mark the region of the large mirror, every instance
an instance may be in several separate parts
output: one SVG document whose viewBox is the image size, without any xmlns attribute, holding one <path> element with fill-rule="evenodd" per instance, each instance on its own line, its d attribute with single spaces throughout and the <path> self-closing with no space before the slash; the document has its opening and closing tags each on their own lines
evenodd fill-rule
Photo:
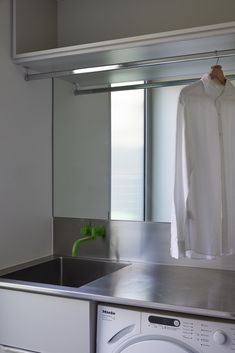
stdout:
<svg viewBox="0 0 235 353">
<path fill-rule="evenodd" d="M 87 218 L 115 219 L 124 220 L 170 222 L 170 216 L 174 161 L 174 147 L 177 100 L 182 86 L 176 86 L 148 89 L 121 90 L 116 92 L 81 95 L 73 95 L 73 88 L 69 82 L 56 79 L 54 83 L 54 138 L 55 216 Z"/>
<path fill-rule="evenodd" d="M 95 89 L 87 94 L 80 89 L 80 94 L 74 94 L 75 85 L 70 80 L 54 79 L 54 217 L 66 217 L 141 221 L 170 222 L 173 184 L 174 178 L 175 135 L 176 125 L 177 104 L 180 91 L 184 85 L 189 84 L 191 79 L 199 77 L 201 73 L 208 71 L 212 61 L 202 63 L 177 65 L 174 69 L 161 69 L 162 76 L 166 79 L 165 83 L 158 84 L 155 88 L 141 88 L 151 83 L 150 77 L 156 75 L 157 70 L 140 75 L 127 75 L 128 83 L 120 75 L 121 88 L 117 88 L 118 77 L 111 77 L 116 89 L 110 92 Z M 139 82 L 132 78 L 147 77 L 147 80 Z M 86 77 L 89 88 L 94 84 Z M 184 81 L 180 80 L 186 76 L 189 80 Z M 80 79 L 79 84 L 84 83 Z"/>
</svg>

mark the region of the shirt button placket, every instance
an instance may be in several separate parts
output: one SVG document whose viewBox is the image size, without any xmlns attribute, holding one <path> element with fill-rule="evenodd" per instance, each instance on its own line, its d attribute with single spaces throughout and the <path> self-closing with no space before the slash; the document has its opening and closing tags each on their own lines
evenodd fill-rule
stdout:
<svg viewBox="0 0 235 353">
<path fill-rule="evenodd" d="M 227 224 L 226 220 L 227 210 L 227 199 L 225 183 L 225 171 L 224 150 L 223 132 L 222 125 L 222 119 L 221 112 L 220 97 L 218 97 L 215 101 L 215 105 L 217 114 L 218 122 L 218 129 L 219 137 L 220 151 L 221 171 L 221 193 L 222 198 L 221 211 L 221 236 L 222 234 L 221 243 L 221 252 L 223 252 L 223 237 L 227 232 Z"/>
</svg>

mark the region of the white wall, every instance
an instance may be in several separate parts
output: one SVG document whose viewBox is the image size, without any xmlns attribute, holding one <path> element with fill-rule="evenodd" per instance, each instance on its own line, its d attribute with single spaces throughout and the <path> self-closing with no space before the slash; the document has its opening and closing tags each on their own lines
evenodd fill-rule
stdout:
<svg viewBox="0 0 235 353">
<path fill-rule="evenodd" d="M 11 62 L 10 56 L 11 50 L 11 29 L 10 0 L 0 0 L 0 268 L 5 267 L 50 254 L 52 250 L 52 208 L 51 193 L 51 112 L 52 108 L 51 89 L 51 81 L 25 82 L 23 76 L 23 72 Z"/>
<path fill-rule="evenodd" d="M 101 0 L 97 1 L 91 0 L 58 0 L 58 40 L 60 46 L 78 44 L 106 40 L 159 32 L 227 22 L 235 20 L 235 0 L 229 0 L 143 0 Z"/>
</svg>

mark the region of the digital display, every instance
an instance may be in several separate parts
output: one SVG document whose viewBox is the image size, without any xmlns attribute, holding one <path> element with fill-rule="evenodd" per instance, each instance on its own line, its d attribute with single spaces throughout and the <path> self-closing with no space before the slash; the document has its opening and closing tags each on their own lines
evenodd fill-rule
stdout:
<svg viewBox="0 0 235 353">
<path fill-rule="evenodd" d="M 158 324 L 168 326 L 179 327 L 180 325 L 180 321 L 178 319 L 163 317 L 156 316 L 150 315 L 148 319 L 150 323 L 154 324 Z"/>
</svg>

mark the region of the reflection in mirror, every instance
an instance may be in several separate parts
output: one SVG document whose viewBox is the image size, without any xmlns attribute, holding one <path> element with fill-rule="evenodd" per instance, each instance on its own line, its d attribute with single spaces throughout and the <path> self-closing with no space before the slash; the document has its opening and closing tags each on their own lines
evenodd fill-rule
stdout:
<svg viewBox="0 0 235 353">
<path fill-rule="evenodd" d="M 59 217 L 66 217 L 104 219 L 112 219 L 165 222 L 170 222 L 174 167 L 174 152 L 177 104 L 179 93 L 183 86 L 177 86 L 123 91 L 75 96 L 71 83 L 63 80 L 55 79 L 54 84 L 54 216 Z"/>
<path fill-rule="evenodd" d="M 54 84 L 54 161 L 54 216 L 59 217 L 91 218 L 108 219 L 110 206 L 110 197 L 109 193 L 110 185 L 110 99 L 107 93 L 78 96 L 73 95 L 73 85 L 69 82 L 63 80 L 55 79 Z"/>
<path fill-rule="evenodd" d="M 128 220 L 133 220 L 144 221 L 144 153 L 145 149 L 144 142 L 144 89 L 120 91 L 111 93 L 111 219 Z M 130 82 L 125 85 L 133 84 Z"/>
<path fill-rule="evenodd" d="M 150 168 L 151 172 L 150 203 L 149 220 L 159 222 L 170 222 L 171 218 L 171 210 L 173 195 L 174 169 L 175 147 L 176 121 L 178 100 L 181 89 L 185 86 L 173 86 L 169 87 L 163 87 L 150 90 L 150 97 L 151 101 L 150 108 L 150 119 L 152 127 L 151 130 L 151 139 L 152 143 L 150 152 L 151 156 Z"/>
</svg>

